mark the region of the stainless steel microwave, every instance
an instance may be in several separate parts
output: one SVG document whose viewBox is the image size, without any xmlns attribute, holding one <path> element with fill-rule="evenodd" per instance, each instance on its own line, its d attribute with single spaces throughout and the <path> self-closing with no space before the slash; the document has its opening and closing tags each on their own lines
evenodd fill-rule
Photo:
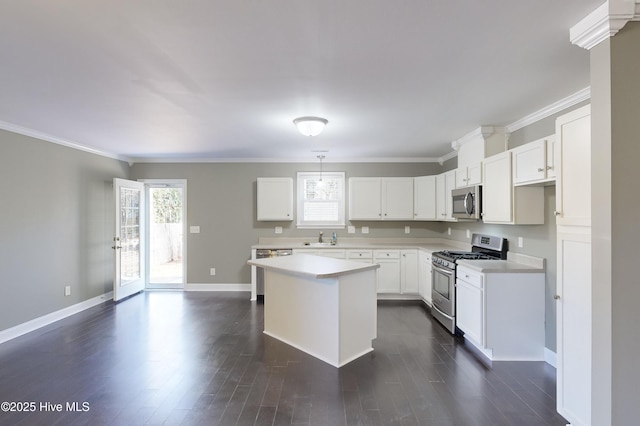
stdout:
<svg viewBox="0 0 640 426">
<path fill-rule="evenodd" d="M 472 186 L 453 190 L 452 191 L 452 215 L 454 218 L 471 220 L 479 220 L 481 217 L 481 186 Z"/>
</svg>

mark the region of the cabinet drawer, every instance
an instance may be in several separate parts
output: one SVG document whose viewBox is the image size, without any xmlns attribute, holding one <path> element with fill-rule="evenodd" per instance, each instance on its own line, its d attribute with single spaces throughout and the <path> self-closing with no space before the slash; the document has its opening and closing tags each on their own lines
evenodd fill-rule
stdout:
<svg viewBox="0 0 640 426">
<path fill-rule="evenodd" d="M 373 257 L 373 251 L 371 250 L 349 250 L 347 253 L 347 258 L 350 259 L 372 259 Z"/>
<path fill-rule="evenodd" d="M 483 274 L 473 270 L 462 268 L 464 267 L 458 267 L 456 276 L 457 280 L 460 280 L 472 285 L 481 289 L 483 288 Z"/>
<path fill-rule="evenodd" d="M 399 259 L 400 257 L 400 251 L 398 250 L 376 250 L 374 253 L 374 257 L 376 260 L 383 259 Z"/>
<path fill-rule="evenodd" d="M 346 254 L 345 250 L 337 249 L 320 249 L 317 254 L 321 256 L 335 258 L 341 259 L 345 259 L 346 258 Z"/>
</svg>

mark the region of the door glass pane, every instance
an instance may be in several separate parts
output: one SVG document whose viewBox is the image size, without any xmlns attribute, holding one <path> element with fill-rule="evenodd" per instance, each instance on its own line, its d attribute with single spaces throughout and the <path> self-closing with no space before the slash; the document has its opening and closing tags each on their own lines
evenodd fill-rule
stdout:
<svg viewBox="0 0 640 426">
<path fill-rule="evenodd" d="M 150 245 L 149 260 L 149 283 L 163 284 L 182 283 L 183 279 L 183 194 L 184 188 L 178 187 L 167 187 L 157 188 L 153 187 L 149 189 L 150 211 L 149 238 Z"/>
<path fill-rule="evenodd" d="M 434 271 L 433 276 L 433 289 L 447 299 L 449 299 L 450 277 L 441 273 Z"/>
<path fill-rule="evenodd" d="M 121 260 L 121 285 L 125 285 L 126 283 L 140 278 L 141 259 L 140 254 L 140 202 L 141 192 L 136 189 L 122 187 L 120 190 L 120 244 L 121 248 L 120 252 Z"/>
</svg>

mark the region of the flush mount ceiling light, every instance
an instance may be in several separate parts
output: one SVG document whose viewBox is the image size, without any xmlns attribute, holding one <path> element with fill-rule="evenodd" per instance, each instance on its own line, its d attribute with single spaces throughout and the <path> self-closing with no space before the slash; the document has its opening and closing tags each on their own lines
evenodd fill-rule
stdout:
<svg viewBox="0 0 640 426">
<path fill-rule="evenodd" d="M 300 117 L 293 120 L 293 122 L 296 126 L 300 133 L 306 136 L 315 136 L 319 135 L 322 131 L 324 127 L 328 122 L 326 119 L 318 117 L 307 116 L 305 117 Z"/>
</svg>

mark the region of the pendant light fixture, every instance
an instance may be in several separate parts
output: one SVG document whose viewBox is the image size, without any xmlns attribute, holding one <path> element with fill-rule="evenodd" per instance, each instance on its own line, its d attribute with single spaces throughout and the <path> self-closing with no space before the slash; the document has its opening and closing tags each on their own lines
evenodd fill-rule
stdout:
<svg viewBox="0 0 640 426">
<path fill-rule="evenodd" d="M 310 116 L 295 118 L 293 121 L 300 133 L 306 136 L 316 136 L 320 134 L 324 128 L 325 125 L 328 124 L 328 120 L 323 118 Z"/>
</svg>

